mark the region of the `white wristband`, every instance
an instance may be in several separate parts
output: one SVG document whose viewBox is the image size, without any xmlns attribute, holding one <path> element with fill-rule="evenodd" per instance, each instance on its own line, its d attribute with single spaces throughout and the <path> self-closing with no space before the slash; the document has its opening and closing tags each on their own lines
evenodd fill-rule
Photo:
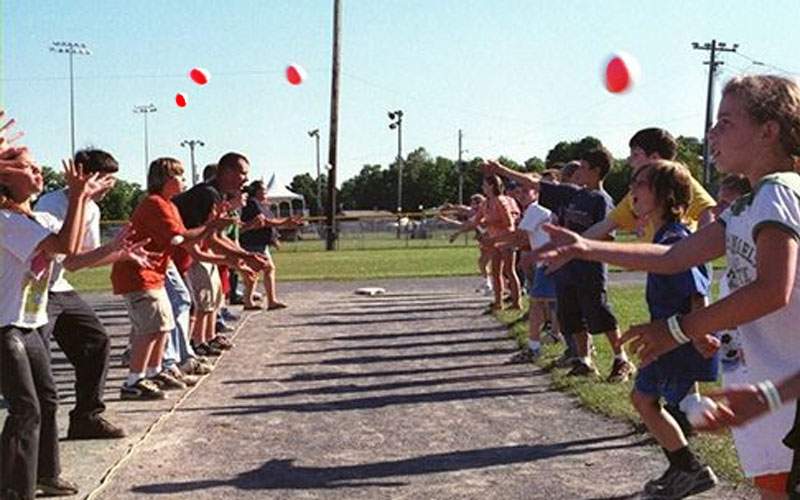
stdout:
<svg viewBox="0 0 800 500">
<path fill-rule="evenodd" d="M 763 382 L 756 384 L 756 388 L 764 397 L 767 402 L 770 411 L 774 412 L 782 406 L 782 402 L 778 391 L 774 384 L 768 380 Z"/>
<path fill-rule="evenodd" d="M 678 315 L 674 315 L 667 318 L 667 324 L 669 332 L 675 341 L 679 344 L 685 344 L 691 341 L 685 334 L 682 329 L 679 322 Z"/>
</svg>

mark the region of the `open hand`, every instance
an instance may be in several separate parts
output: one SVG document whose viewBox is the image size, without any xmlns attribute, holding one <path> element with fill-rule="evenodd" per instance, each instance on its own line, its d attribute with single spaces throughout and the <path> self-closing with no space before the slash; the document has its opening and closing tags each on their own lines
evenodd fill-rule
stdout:
<svg viewBox="0 0 800 500">
<path fill-rule="evenodd" d="M 713 412 L 706 412 L 704 424 L 696 428 L 701 431 L 712 432 L 729 427 L 738 427 L 768 412 L 769 408 L 768 403 L 759 390 L 753 385 L 735 385 L 725 389 L 714 391 L 707 395 L 717 402 L 718 406 Z"/>
</svg>

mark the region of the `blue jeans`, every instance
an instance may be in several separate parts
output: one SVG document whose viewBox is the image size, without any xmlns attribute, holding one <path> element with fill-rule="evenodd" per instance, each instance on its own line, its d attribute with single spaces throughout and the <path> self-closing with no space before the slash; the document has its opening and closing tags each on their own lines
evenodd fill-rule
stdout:
<svg viewBox="0 0 800 500">
<path fill-rule="evenodd" d="M 188 359 L 196 356 L 189 342 L 189 329 L 191 305 L 191 295 L 183 279 L 174 264 L 170 263 L 167 269 L 165 287 L 172 306 L 176 326 L 170 333 L 163 361 L 163 368 L 168 369 Z"/>
</svg>

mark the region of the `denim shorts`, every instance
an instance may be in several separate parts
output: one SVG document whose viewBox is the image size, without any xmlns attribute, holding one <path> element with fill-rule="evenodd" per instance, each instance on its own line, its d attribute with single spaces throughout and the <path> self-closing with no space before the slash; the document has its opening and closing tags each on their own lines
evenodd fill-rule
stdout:
<svg viewBox="0 0 800 500">
<path fill-rule="evenodd" d="M 696 381 L 692 378 L 677 376 L 674 374 L 667 374 L 656 361 L 638 370 L 634 386 L 635 390 L 643 394 L 653 397 L 662 397 L 668 405 L 677 406 L 684 397 L 689 393 Z"/>
<path fill-rule="evenodd" d="M 527 286 L 528 296 L 533 299 L 537 299 L 556 300 L 556 295 L 555 284 L 553 278 L 547 275 L 545 267 L 537 267 L 535 271 L 533 279 L 528 281 Z"/>
</svg>

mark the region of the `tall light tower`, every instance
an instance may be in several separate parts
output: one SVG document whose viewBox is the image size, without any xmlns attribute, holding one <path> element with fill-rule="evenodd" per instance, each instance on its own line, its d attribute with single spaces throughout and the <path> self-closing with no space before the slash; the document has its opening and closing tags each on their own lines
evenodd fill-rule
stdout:
<svg viewBox="0 0 800 500">
<path fill-rule="evenodd" d="M 397 161 L 398 163 L 398 182 L 397 205 L 397 212 L 398 214 L 402 212 L 402 197 L 403 175 L 402 141 L 402 128 L 403 110 L 389 111 L 388 116 L 392 121 L 389 126 L 390 129 L 396 129 L 398 133 L 397 135 L 398 141 Z"/>
<path fill-rule="evenodd" d="M 321 182 L 320 159 L 320 132 L 318 128 L 307 132 L 309 136 L 315 139 L 316 153 L 317 194 L 317 210 L 319 216 L 322 212 L 322 186 Z"/>
<path fill-rule="evenodd" d="M 191 139 L 181 141 L 180 146 L 183 147 L 190 147 L 190 155 L 192 178 L 192 186 L 198 183 L 198 178 L 196 165 L 195 158 L 195 147 L 199 146 L 204 148 L 205 144 L 202 140 Z"/>
<path fill-rule="evenodd" d="M 150 104 L 134 106 L 133 111 L 136 114 L 143 114 L 144 118 L 144 141 L 145 163 L 145 171 L 146 173 L 149 166 L 149 149 L 148 126 L 148 115 L 157 111 L 156 106 L 151 103 Z"/>
<path fill-rule="evenodd" d="M 50 50 L 51 52 L 68 54 L 69 58 L 70 96 L 70 113 L 71 149 L 73 157 L 76 151 L 75 144 L 75 128 L 74 105 L 74 77 L 73 60 L 75 55 L 91 55 L 90 49 L 83 43 L 59 41 L 55 41 L 51 43 Z"/>
</svg>

